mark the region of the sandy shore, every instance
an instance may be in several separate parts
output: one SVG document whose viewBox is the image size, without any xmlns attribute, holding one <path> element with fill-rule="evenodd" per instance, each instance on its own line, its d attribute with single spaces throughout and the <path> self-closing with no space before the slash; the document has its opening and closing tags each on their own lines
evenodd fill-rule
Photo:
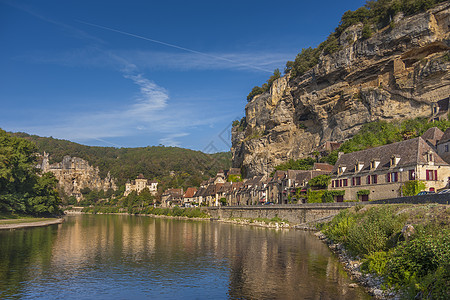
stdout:
<svg viewBox="0 0 450 300">
<path fill-rule="evenodd" d="M 28 222 L 12 224 L 0 224 L 0 230 L 7 230 L 25 228 L 35 227 L 39 227 L 62 223 L 64 221 L 61 217 L 60 219 L 56 219 L 46 220 L 34 222 Z"/>
</svg>

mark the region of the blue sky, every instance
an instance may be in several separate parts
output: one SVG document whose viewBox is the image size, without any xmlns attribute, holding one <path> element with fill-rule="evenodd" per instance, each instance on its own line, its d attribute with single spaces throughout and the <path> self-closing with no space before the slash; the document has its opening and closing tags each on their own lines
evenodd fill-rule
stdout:
<svg viewBox="0 0 450 300">
<path fill-rule="evenodd" d="M 69 140 L 87 145 L 125 147 L 136 147 L 162 144 L 212 152 L 230 150 L 230 122 L 243 116 L 247 95 L 254 86 L 264 84 L 275 68 L 283 69 L 287 60 L 293 60 L 301 48 L 315 47 L 333 31 L 345 11 L 354 10 L 363 5 L 365 1 L 348 0 L 342 1 L 182 1 L 46 1 L 0 1 L 0 128 L 9 131 L 19 131 Z"/>
</svg>

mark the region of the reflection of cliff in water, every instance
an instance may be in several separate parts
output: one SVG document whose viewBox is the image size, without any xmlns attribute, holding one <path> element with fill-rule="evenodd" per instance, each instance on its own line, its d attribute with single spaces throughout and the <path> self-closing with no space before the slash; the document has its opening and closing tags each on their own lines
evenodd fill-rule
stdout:
<svg viewBox="0 0 450 300">
<path fill-rule="evenodd" d="M 43 297 L 42 290 L 47 298 L 72 298 L 80 293 L 88 298 L 94 298 L 98 295 L 105 299 L 153 298 L 232 299 L 365 299 L 369 297 L 359 288 L 348 289 L 349 280 L 339 263 L 326 246 L 311 234 L 306 232 L 249 227 L 205 221 L 185 221 L 133 216 L 99 215 L 79 215 L 67 217 L 66 222 L 58 226 L 11 232 L 1 232 L 0 298 L 11 295 L 16 298 L 25 290 L 30 297 Z"/>
</svg>

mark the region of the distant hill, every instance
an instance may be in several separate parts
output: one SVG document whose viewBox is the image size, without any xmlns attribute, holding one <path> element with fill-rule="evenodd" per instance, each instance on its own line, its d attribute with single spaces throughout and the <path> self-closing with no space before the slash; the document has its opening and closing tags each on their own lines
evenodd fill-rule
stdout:
<svg viewBox="0 0 450 300">
<path fill-rule="evenodd" d="M 104 177 L 109 170 L 112 176 L 117 178 L 119 185 L 123 185 L 128 179 L 133 179 L 141 173 L 147 178 L 160 180 L 162 187 L 179 187 L 198 186 L 200 182 L 216 174 L 218 170 L 231 168 L 231 152 L 226 152 L 211 154 L 207 154 L 197 151 L 175 147 L 155 146 L 150 147 L 128 148 L 101 147 L 87 146 L 65 140 L 37 136 L 24 133 L 11 133 L 12 135 L 26 139 L 35 143 L 40 153 L 46 152 L 50 154 L 50 163 L 60 162 L 65 155 L 79 157 L 88 161 L 91 165 L 99 167 L 101 176 Z"/>
</svg>

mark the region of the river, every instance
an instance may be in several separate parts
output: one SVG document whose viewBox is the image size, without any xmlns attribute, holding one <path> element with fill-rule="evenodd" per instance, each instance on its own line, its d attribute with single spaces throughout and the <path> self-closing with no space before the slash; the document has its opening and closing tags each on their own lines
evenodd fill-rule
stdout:
<svg viewBox="0 0 450 300">
<path fill-rule="evenodd" d="M 133 216 L 111 215 L 79 215 L 66 217 L 64 224 L 45 227 L 5 231 L 0 231 L 0 299 L 7 299 L 313 299 L 371 299 L 361 288 L 349 288 L 350 280 L 338 261 L 325 245 L 310 233 L 296 230 L 282 230 L 227 224 L 211 221 L 190 221 Z"/>
</svg>

